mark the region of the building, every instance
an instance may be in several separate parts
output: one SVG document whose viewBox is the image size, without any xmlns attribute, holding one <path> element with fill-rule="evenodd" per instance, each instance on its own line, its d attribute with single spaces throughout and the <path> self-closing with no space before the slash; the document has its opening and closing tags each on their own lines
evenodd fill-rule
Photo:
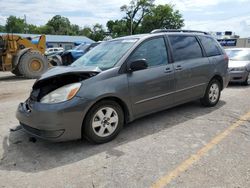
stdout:
<svg viewBox="0 0 250 188">
<path fill-rule="evenodd" d="M 226 31 L 224 32 L 210 32 L 211 36 L 212 34 L 224 48 L 231 48 L 235 47 L 240 48 L 250 48 L 250 38 L 241 38 L 237 35 L 231 31 Z"/>
<path fill-rule="evenodd" d="M 250 48 L 250 38 L 237 38 L 235 39 L 217 39 L 220 44 L 225 48 L 234 48 L 232 47 L 239 48 Z"/>
<path fill-rule="evenodd" d="M 82 43 L 91 43 L 96 42 L 84 36 L 77 36 L 59 35 L 46 35 L 46 44 L 47 48 L 56 47 L 62 47 L 66 50 L 71 49 L 76 46 Z M 28 37 L 32 38 L 32 42 L 36 43 L 38 40 L 37 36 L 39 36 L 39 34 L 27 34 L 13 33 L 14 35 L 18 35 L 24 38 L 28 38 Z M 0 33 L 0 35 L 3 35 L 8 33 Z"/>
</svg>

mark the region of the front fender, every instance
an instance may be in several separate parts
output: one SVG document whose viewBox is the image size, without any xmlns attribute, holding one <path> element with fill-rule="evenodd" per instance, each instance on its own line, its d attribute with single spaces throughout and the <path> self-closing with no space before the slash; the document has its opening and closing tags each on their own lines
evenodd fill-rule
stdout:
<svg viewBox="0 0 250 188">
<path fill-rule="evenodd" d="M 19 50 L 17 54 L 15 56 L 13 62 L 13 68 L 15 68 L 18 64 L 20 60 L 20 58 L 28 51 L 32 49 L 30 48 L 24 48 L 26 49 Z"/>
</svg>

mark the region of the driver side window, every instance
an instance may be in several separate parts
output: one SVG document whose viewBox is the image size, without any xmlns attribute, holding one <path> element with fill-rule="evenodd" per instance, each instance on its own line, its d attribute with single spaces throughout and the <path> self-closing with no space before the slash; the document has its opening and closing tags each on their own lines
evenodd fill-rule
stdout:
<svg viewBox="0 0 250 188">
<path fill-rule="evenodd" d="M 156 39 L 151 39 L 144 42 L 136 49 L 130 57 L 129 60 L 130 62 L 135 61 L 141 59 L 146 59 L 147 62 L 149 67 L 157 66 L 162 65 L 166 65 L 168 62 L 168 57 L 165 42 L 163 38 L 154 38 Z"/>
</svg>

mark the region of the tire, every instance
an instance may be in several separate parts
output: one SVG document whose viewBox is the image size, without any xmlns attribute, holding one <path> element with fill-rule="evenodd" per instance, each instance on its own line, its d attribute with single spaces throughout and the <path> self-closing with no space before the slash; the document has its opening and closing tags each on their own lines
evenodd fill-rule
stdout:
<svg viewBox="0 0 250 188">
<path fill-rule="evenodd" d="M 246 79 L 243 83 L 243 85 L 248 86 L 249 84 L 250 76 L 249 78 L 250 74 L 249 72 Z"/>
<path fill-rule="evenodd" d="M 14 70 L 10 71 L 17 76 L 22 76 L 22 75 L 19 70 L 19 69 L 18 65 Z"/>
<path fill-rule="evenodd" d="M 28 51 L 22 56 L 19 62 L 18 66 L 20 74 L 27 78 L 38 78 L 45 72 L 46 72 L 49 67 L 48 61 L 47 60 L 45 56 L 43 55 L 38 51 Z"/>
<path fill-rule="evenodd" d="M 68 54 L 64 54 L 61 56 L 62 60 L 62 65 L 66 66 L 70 65 L 74 62 L 74 58 L 72 57 L 71 53 L 66 53 Z"/>
<path fill-rule="evenodd" d="M 220 98 L 221 93 L 221 89 L 222 87 L 220 82 L 216 79 L 212 79 L 208 85 L 206 91 L 206 92 L 203 98 L 200 100 L 202 105 L 207 107 L 211 107 L 215 106 L 218 102 Z"/>
<path fill-rule="evenodd" d="M 53 56 L 50 62 L 51 65 L 54 66 L 61 66 L 62 64 L 62 60 L 61 56 L 57 55 Z"/>
<path fill-rule="evenodd" d="M 83 123 L 82 133 L 85 138 L 91 142 L 94 143 L 98 144 L 105 143 L 112 140 L 113 139 L 118 135 L 122 128 L 124 123 L 124 114 L 122 109 L 119 104 L 113 101 L 109 100 L 105 100 L 96 104 L 89 110 Z M 108 114 L 106 113 L 110 113 L 110 115 Z"/>
</svg>

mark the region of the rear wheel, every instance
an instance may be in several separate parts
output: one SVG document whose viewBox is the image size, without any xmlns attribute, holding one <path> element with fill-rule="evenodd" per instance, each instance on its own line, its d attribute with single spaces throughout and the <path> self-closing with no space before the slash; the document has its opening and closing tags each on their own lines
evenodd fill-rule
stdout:
<svg viewBox="0 0 250 188">
<path fill-rule="evenodd" d="M 216 79 L 212 79 L 214 80 L 211 80 L 207 87 L 206 92 L 203 98 L 201 99 L 201 103 L 205 106 L 210 107 L 215 106 L 218 102 L 220 98 L 221 90 L 221 86 L 220 82 Z"/>
<path fill-rule="evenodd" d="M 104 143 L 109 141 L 115 138 L 121 130 L 123 126 L 124 122 L 124 115 L 122 109 L 119 104 L 113 101 L 107 100 L 98 103 L 91 108 L 89 112 L 88 112 L 83 125 L 83 135 L 90 141 L 96 143 Z"/>
<path fill-rule="evenodd" d="M 40 53 L 41 52 L 35 51 L 29 51 L 22 56 L 18 65 L 19 70 L 20 74 L 27 78 L 37 78 L 41 76 L 49 67 L 48 62 L 45 56 Z"/>
</svg>

